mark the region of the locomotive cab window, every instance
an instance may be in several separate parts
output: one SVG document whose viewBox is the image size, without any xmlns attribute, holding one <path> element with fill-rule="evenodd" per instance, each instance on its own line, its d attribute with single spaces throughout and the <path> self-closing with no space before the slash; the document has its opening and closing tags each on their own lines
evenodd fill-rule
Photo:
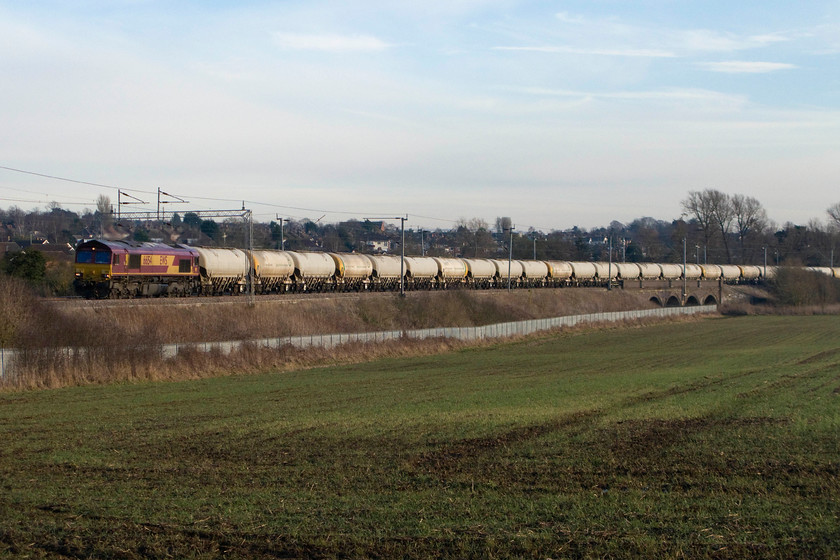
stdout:
<svg viewBox="0 0 840 560">
<path fill-rule="evenodd" d="M 95 264 L 110 264 L 111 260 L 110 256 L 110 252 L 94 252 L 94 260 Z"/>
<path fill-rule="evenodd" d="M 112 264 L 117 265 L 119 264 L 120 260 L 119 261 L 119 257 L 118 253 L 113 255 Z"/>
<path fill-rule="evenodd" d="M 86 264 L 93 263 L 93 252 L 88 250 L 84 250 L 78 252 L 76 256 L 76 262 L 82 264 Z"/>
</svg>

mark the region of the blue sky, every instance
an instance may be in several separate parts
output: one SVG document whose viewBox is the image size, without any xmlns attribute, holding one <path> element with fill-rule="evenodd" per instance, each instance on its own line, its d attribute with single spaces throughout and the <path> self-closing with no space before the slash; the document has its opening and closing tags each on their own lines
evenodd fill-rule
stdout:
<svg viewBox="0 0 840 560">
<path fill-rule="evenodd" d="M 191 201 L 189 209 L 239 207 L 243 199 L 263 221 L 275 216 L 332 220 L 409 214 L 409 226 L 449 228 L 459 218 L 510 216 L 519 228 L 560 229 L 598 226 L 645 216 L 669 220 L 680 216 L 680 203 L 689 191 L 710 188 L 757 197 L 776 222 L 825 220 L 825 209 L 840 199 L 840 1 L 760 2 L 603 1 L 547 2 L 429 0 L 425 2 L 188 2 L 126 1 L 0 2 L 0 166 L 118 187 L 153 203 L 157 187 Z M 115 200 L 117 191 L 0 169 L 0 206 L 37 207 L 52 199 L 77 210 L 103 193 Z"/>
</svg>

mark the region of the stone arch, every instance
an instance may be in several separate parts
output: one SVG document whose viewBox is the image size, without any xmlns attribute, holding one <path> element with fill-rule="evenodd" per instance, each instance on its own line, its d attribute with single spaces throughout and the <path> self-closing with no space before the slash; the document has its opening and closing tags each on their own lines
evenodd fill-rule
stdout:
<svg viewBox="0 0 840 560">
<path fill-rule="evenodd" d="M 678 299 L 676 295 L 671 295 L 667 300 L 665 304 L 665 307 L 679 307 L 681 306 L 679 298 Z"/>
<path fill-rule="evenodd" d="M 689 295 L 686 300 L 685 302 L 685 306 L 698 306 L 700 305 L 700 301 L 693 295 Z"/>
<path fill-rule="evenodd" d="M 658 296 L 652 296 L 649 301 L 661 307 L 663 306 L 662 302 Z"/>
<path fill-rule="evenodd" d="M 709 294 L 703 301 L 703 305 L 717 305 L 717 300 L 714 295 Z"/>
</svg>

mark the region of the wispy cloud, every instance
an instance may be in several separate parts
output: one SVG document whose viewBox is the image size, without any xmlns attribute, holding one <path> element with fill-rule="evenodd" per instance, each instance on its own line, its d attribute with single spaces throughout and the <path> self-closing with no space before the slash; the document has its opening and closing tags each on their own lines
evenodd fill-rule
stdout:
<svg viewBox="0 0 840 560">
<path fill-rule="evenodd" d="M 667 51 L 654 49 L 644 49 L 622 48 L 609 49 L 603 48 L 583 48 L 564 46 L 497 46 L 492 50 L 511 51 L 521 51 L 551 53 L 625 57 L 662 58 L 672 58 L 677 57 L 675 53 Z"/>
<path fill-rule="evenodd" d="M 390 47 L 391 45 L 375 37 L 368 35 L 307 34 L 278 32 L 274 34 L 274 40 L 280 47 L 295 50 L 304 50 L 338 52 L 382 51 Z"/>
<path fill-rule="evenodd" d="M 651 26 L 647 24 L 637 24 L 612 17 L 593 18 L 566 12 L 553 14 L 558 25 L 550 29 L 551 36 L 544 36 L 541 45 L 531 38 L 532 44 L 496 46 L 494 50 L 553 53 L 618 57 L 663 58 L 688 57 L 703 53 L 728 53 L 763 48 L 792 40 L 792 35 L 782 32 L 770 32 L 758 34 L 740 34 L 712 29 Z"/>
<path fill-rule="evenodd" d="M 560 12 L 554 15 L 557 20 L 565 23 L 578 24 L 585 22 L 585 17 L 575 14 L 571 14 L 567 12 Z"/>
<path fill-rule="evenodd" d="M 745 96 L 728 94 L 702 89 L 671 89 L 640 91 L 625 91 L 603 92 L 566 90 L 562 89 L 536 88 L 529 88 L 504 88 L 508 91 L 529 95 L 565 97 L 577 97 L 591 99 L 642 100 L 657 101 L 668 101 L 714 103 L 720 105 L 743 105 L 746 101 Z"/>
<path fill-rule="evenodd" d="M 785 70 L 796 69 L 796 65 L 785 63 L 750 61 L 722 61 L 720 62 L 708 62 L 698 63 L 698 66 L 702 67 L 710 71 L 716 72 L 737 74 L 742 73 L 767 73 Z"/>
<path fill-rule="evenodd" d="M 721 32 L 705 29 L 685 29 L 668 31 L 663 34 L 662 40 L 666 41 L 672 48 L 682 50 L 688 53 L 695 52 L 731 52 L 762 48 L 776 44 L 791 41 L 790 37 L 782 33 L 772 33 L 747 36 Z"/>
</svg>

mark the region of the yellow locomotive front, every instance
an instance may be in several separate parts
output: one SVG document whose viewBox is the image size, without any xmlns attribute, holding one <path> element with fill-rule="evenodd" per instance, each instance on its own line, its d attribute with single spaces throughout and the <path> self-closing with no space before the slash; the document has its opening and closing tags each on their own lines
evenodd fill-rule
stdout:
<svg viewBox="0 0 840 560">
<path fill-rule="evenodd" d="M 93 241 L 81 244 L 77 248 L 74 268 L 75 272 L 74 286 L 78 294 L 93 295 L 98 291 L 108 290 L 112 276 L 112 251 L 108 246 L 100 242 Z"/>
</svg>

